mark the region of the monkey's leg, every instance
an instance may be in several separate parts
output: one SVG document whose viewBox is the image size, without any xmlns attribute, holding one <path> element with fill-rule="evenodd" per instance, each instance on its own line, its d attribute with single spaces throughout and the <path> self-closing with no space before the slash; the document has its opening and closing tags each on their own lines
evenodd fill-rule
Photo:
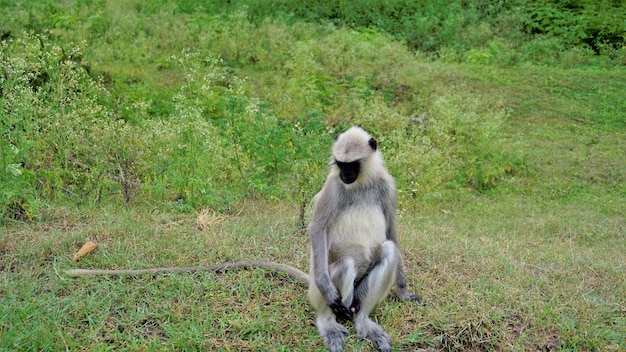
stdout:
<svg viewBox="0 0 626 352">
<path fill-rule="evenodd" d="M 328 350 L 334 352 L 338 352 L 343 350 L 345 338 L 348 334 L 348 330 L 344 326 L 339 323 L 329 307 L 325 302 L 317 286 L 312 282 L 309 289 L 309 298 L 313 307 L 317 310 L 316 324 L 319 332 L 323 339 Z M 343 299 L 343 303 L 348 307 L 351 303 L 353 298 L 354 286 L 354 281 L 356 277 L 356 265 L 353 259 L 349 257 L 346 257 L 330 265 L 329 269 L 332 282 L 340 292 Z"/>
<path fill-rule="evenodd" d="M 352 303 L 354 292 L 354 283 L 357 273 L 357 268 L 356 263 L 352 257 L 345 257 L 330 265 L 330 272 L 331 280 L 340 292 L 342 296 L 342 302 L 348 307 Z"/>
<path fill-rule="evenodd" d="M 391 340 L 389 336 L 382 328 L 382 327 L 370 319 L 369 315 L 378 303 L 386 297 L 395 281 L 396 270 L 400 256 L 397 246 L 392 241 L 385 241 L 381 247 L 379 256 L 362 279 L 357 284 L 354 295 L 353 307 L 358 310 L 354 318 L 354 322 L 358 336 L 362 338 L 368 338 L 372 343 L 374 347 L 382 351 L 391 351 Z"/>
</svg>

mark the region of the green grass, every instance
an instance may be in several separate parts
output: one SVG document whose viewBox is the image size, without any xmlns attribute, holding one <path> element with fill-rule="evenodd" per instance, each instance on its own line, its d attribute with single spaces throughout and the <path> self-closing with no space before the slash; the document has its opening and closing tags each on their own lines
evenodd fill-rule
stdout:
<svg viewBox="0 0 626 352">
<path fill-rule="evenodd" d="M 144 206 L 129 212 L 120 208 L 78 209 L 54 207 L 42 222 L 3 227 L 3 265 L 2 346 L 12 349 L 190 349 L 275 350 L 277 345 L 289 349 L 323 345 L 314 328 L 314 312 L 308 307 L 304 289 L 280 274 L 276 275 L 260 270 L 222 274 L 176 274 L 130 278 L 93 278 L 71 279 L 62 274 L 68 268 L 134 268 L 205 264 L 249 258 L 272 260 L 306 268 L 308 239 L 298 232 L 297 207 L 254 202 L 239 203 L 242 212 L 224 217 L 206 230 L 199 231 L 194 214 L 179 215 Z M 400 221 L 404 252 L 410 284 L 429 303 L 425 307 L 404 303 L 393 297 L 380 304 L 374 316 L 391 334 L 398 350 L 422 347 L 480 350 L 572 349 L 577 350 L 618 350 L 623 348 L 624 306 L 624 214 L 607 214 L 601 207 L 579 203 L 570 204 L 534 196 L 513 196 L 506 199 L 480 196 L 444 206 L 445 210 L 425 209 L 417 213 L 403 211 Z M 87 238 L 98 242 L 101 248 L 78 263 L 71 262 L 71 255 Z M 353 337 L 348 342 L 360 346 Z"/>
<path fill-rule="evenodd" d="M 63 270 L 78 268 L 119 269 L 201 265 L 245 259 L 272 260 L 307 269 L 309 240 L 300 230 L 310 211 L 300 212 L 321 186 L 333 134 L 354 123 L 364 126 L 376 136 L 400 190 L 399 224 L 410 286 L 428 302 L 423 306 L 400 302 L 393 294 L 378 307 L 373 316 L 391 334 L 396 350 L 505 350 L 621 351 L 625 349 L 626 313 L 626 187 L 626 71 L 597 57 L 545 66 L 545 60 L 506 65 L 488 60 L 447 60 L 411 50 L 385 33 L 278 17 L 250 23 L 245 8 L 197 8 L 185 1 L 163 1 L 148 5 L 138 1 L 42 2 L 0 2 L 10 34 L 0 47 L 5 70 L 0 70 L 0 134 L 0 210 L 0 350 L 323 350 L 304 289 L 284 275 L 261 270 L 110 278 L 68 278 Z M 71 257 L 87 239 L 101 246 L 76 264 Z M 371 350 L 370 344 L 350 335 L 347 350 Z M 511 57 L 530 57 L 533 53 L 515 45 Z M 562 59 L 576 60 L 570 51 Z"/>
</svg>

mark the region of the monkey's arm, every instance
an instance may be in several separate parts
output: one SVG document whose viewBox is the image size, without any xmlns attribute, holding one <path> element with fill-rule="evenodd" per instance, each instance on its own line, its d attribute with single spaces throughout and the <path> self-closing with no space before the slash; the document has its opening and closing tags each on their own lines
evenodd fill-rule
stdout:
<svg viewBox="0 0 626 352">
<path fill-rule="evenodd" d="M 396 218 L 397 210 L 397 195 L 394 182 L 388 183 L 393 186 L 388 189 L 388 193 L 383 202 L 383 211 L 385 215 L 387 223 L 387 239 L 393 241 L 398 248 L 398 253 L 400 253 L 398 239 Z M 402 258 L 400 256 L 398 263 L 396 274 L 396 288 L 398 296 L 403 300 L 410 301 L 416 301 L 421 302 L 421 298 L 418 296 L 409 292 L 407 288 L 407 281 Z"/>
<path fill-rule="evenodd" d="M 352 320 L 352 312 L 343 304 L 341 295 L 338 289 L 331 281 L 330 276 L 328 262 L 328 254 L 326 236 L 325 232 L 313 232 L 311 236 L 313 253 L 312 257 L 313 263 L 313 273 L 314 277 L 310 280 L 314 280 L 315 284 L 318 288 L 326 303 L 339 320 Z"/>
<path fill-rule="evenodd" d="M 313 280 L 327 304 L 335 315 L 338 320 L 351 320 L 353 312 L 343 304 L 341 294 L 330 278 L 328 258 L 329 246 L 327 238 L 327 230 L 330 219 L 334 219 L 337 211 L 337 204 L 333 203 L 328 194 L 329 190 L 325 186 L 320 193 L 314 208 L 312 219 L 307 229 L 311 237 L 313 270 Z"/>
<path fill-rule="evenodd" d="M 299 282 L 302 286 L 307 287 L 309 282 L 309 275 L 294 267 L 285 264 L 263 261 L 240 261 L 230 263 L 216 264 L 208 266 L 178 267 L 172 267 L 156 268 L 133 270 L 101 270 L 79 269 L 73 269 L 65 271 L 66 275 L 75 277 L 80 276 L 98 276 L 96 275 L 113 276 L 124 275 L 135 276 L 145 274 L 156 274 L 182 272 L 194 272 L 203 271 L 220 273 L 235 269 L 249 269 L 260 268 L 269 269 L 282 272 Z"/>
</svg>

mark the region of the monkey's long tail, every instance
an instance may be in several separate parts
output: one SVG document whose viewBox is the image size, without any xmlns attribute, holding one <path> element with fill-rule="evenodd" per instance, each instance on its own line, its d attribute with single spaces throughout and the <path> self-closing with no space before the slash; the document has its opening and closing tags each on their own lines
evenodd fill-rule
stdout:
<svg viewBox="0 0 626 352">
<path fill-rule="evenodd" d="M 283 272 L 303 286 L 308 288 L 309 279 L 309 275 L 294 267 L 285 264 L 263 261 L 239 261 L 230 263 L 217 264 L 206 266 L 178 267 L 171 267 L 155 268 L 132 270 L 109 270 L 87 269 L 73 269 L 65 271 L 66 275 L 75 277 L 90 276 L 117 276 L 122 275 L 135 276 L 145 274 L 157 274 L 168 273 L 187 272 L 192 273 L 202 271 L 220 273 L 235 269 L 248 269 L 263 268 Z"/>
</svg>

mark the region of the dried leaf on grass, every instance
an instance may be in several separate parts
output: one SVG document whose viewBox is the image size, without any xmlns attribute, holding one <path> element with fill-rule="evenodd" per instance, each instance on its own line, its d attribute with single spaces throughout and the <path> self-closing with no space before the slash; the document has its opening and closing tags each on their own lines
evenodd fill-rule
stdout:
<svg viewBox="0 0 626 352">
<path fill-rule="evenodd" d="M 197 228 L 202 231 L 207 229 L 220 222 L 226 218 L 222 215 L 220 215 L 213 210 L 204 208 L 199 211 L 196 221 Z"/>
<path fill-rule="evenodd" d="M 79 251 L 74 254 L 73 259 L 74 261 L 78 261 L 81 258 L 86 255 L 98 248 L 98 244 L 95 243 L 90 241 L 87 241 L 80 249 Z"/>
</svg>

